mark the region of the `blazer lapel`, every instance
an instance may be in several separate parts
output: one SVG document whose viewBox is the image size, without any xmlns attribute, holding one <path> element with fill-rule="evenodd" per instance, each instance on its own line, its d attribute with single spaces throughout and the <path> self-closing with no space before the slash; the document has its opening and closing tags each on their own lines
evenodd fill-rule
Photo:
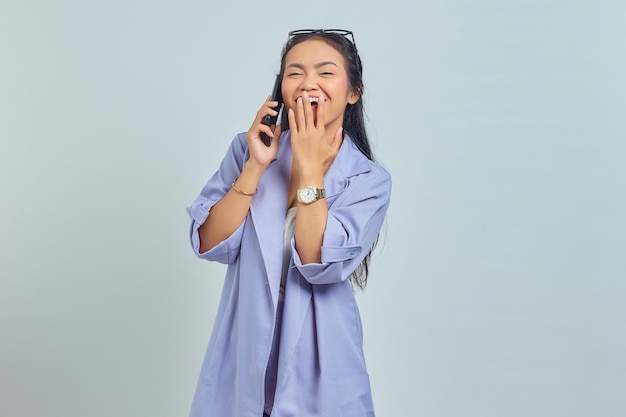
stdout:
<svg viewBox="0 0 626 417">
<path fill-rule="evenodd" d="M 313 294 L 312 285 L 296 272 L 294 267 L 288 277 L 285 300 L 285 311 L 282 324 L 283 328 L 280 351 L 287 354 L 281 356 L 279 367 L 279 376 L 284 373 L 286 364 L 291 360 L 291 356 L 303 330 Z M 327 204 L 331 207 L 333 203 L 349 185 L 350 178 L 361 173 L 368 172 L 371 168 L 370 161 L 358 150 L 350 138 L 346 136 L 336 157 L 324 178 L 324 186 L 327 192 Z"/>
<path fill-rule="evenodd" d="M 329 206 L 348 186 L 350 177 L 366 172 L 370 170 L 370 162 L 356 147 L 350 137 L 346 135 L 337 155 L 335 159 L 325 175 L 324 184 L 326 191 L 326 196 Z"/>
<path fill-rule="evenodd" d="M 288 134 L 282 134 L 280 140 L 278 157 L 270 163 L 263 175 L 257 187 L 258 191 L 254 198 L 250 209 L 267 275 L 269 287 L 275 309 L 277 305 L 282 270 L 284 243 L 284 227 L 291 173 L 292 155 Z"/>
</svg>

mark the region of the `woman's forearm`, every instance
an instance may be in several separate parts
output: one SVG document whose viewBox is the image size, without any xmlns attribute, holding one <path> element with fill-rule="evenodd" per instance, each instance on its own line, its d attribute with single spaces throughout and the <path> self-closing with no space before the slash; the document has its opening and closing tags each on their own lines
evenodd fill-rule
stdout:
<svg viewBox="0 0 626 417">
<path fill-rule="evenodd" d="M 295 241 L 296 249 L 303 264 L 321 262 L 321 249 L 328 216 L 328 208 L 326 199 L 323 198 L 310 204 L 306 204 L 299 202 L 296 216 Z M 323 176 L 323 172 L 306 176 L 301 174 L 299 182 L 299 188 L 306 186 L 312 186 L 320 188 L 324 187 Z"/>
<path fill-rule="evenodd" d="M 266 167 L 249 161 L 245 163 L 242 173 L 235 182 L 235 186 L 239 191 L 231 188 L 225 196 L 214 205 L 210 209 L 208 217 L 198 230 L 200 242 L 200 253 L 205 253 L 230 236 L 243 222 L 248 212 L 254 196 L 243 194 L 245 193 L 252 194 L 256 193 L 257 185 Z"/>
</svg>

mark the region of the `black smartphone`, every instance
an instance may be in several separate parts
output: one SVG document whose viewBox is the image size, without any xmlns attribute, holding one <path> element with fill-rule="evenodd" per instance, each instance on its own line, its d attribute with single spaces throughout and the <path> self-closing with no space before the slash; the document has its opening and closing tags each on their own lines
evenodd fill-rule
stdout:
<svg viewBox="0 0 626 417">
<path fill-rule="evenodd" d="M 278 101 L 278 106 L 273 109 L 279 113 L 275 116 L 266 115 L 264 118 L 262 123 L 268 126 L 276 125 L 282 109 L 283 103 L 282 97 L 281 86 L 282 80 L 280 75 L 277 75 L 275 81 L 272 91 L 271 96 L 271 101 Z M 271 139 L 268 135 L 261 131 L 261 138 L 263 142 L 267 147 L 271 147 Z"/>
</svg>

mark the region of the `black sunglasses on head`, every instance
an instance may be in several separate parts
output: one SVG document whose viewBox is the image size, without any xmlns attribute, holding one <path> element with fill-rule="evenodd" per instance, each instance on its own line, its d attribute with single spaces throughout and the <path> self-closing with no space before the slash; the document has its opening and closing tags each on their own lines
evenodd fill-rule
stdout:
<svg viewBox="0 0 626 417">
<path fill-rule="evenodd" d="M 355 41 L 353 32 L 348 30 L 338 29 L 301 29 L 288 32 L 288 42 L 295 36 L 311 34 L 333 34 L 343 36 L 350 40 L 354 48 L 353 52 L 358 71 L 360 74 L 362 71 L 362 69 L 358 52 Z"/>
<path fill-rule="evenodd" d="M 288 32 L 288 40 L 291 40 L 294 36 L 319 33 L 320 34 L 334 34 L 343 36 L 349 38 L 354 46 L 356 51 L 356 45 L 353 32 L 351 31 L 340 29 L 299 29 L 301 30 L 296 30 Z"/>
</svg>

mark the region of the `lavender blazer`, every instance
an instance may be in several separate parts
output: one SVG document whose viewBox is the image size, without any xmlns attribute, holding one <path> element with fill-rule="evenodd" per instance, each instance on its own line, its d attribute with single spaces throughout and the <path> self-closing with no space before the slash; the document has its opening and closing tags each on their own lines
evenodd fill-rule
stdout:
<svg viewBox="0 0 626 417">
<path fill-rule="evenodd" d="M 391 177 L 386 171 L 365 157 L 347 135 L 324 179 L 329 213 L 322 248 L 322 263 L 302 264 L 292 239 L 293 254 L 288 271 L 279 358 L 277 387 L 272 417 L 374 417 L 369 379 L 362 349 L 362 326 L 356 301 L 348 278 L 365 257 L 380 231 L 390 199 Z M 286 211 L 292 160 L 289 131 L 281 135 L 278 157 L 268 167 L 262 177 L 245 221 L 232 235 L 206 253 L 199 253 L 198 228 L 206 219 L 212 206 L 227 193 L 234 178 L 238 177 L 249 155 L 245 134 L 237 134 L 219 168 L 187 210 L 192 220 L 190 235 L 194 253 L 201 258 L 228 264 L 221 300 L 191 409 L 191 417 L 262 417 L 264 405 L 264 377 L 272 341 L 282 268 L 284 221 Z"/>
</svg>

